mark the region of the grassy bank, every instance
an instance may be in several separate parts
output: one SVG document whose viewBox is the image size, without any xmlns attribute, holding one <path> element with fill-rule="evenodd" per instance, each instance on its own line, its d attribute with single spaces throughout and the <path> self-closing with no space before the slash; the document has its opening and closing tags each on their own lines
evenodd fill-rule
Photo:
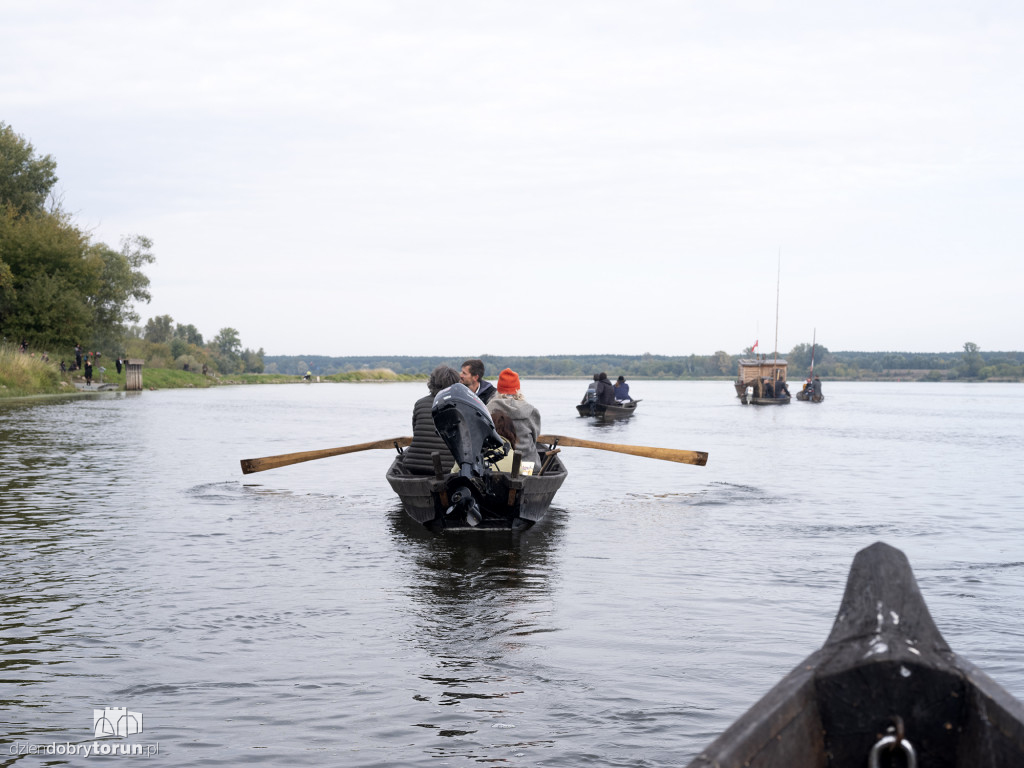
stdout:
<svg viewBox="0 0 1024 768">
<path fill-rule="evenodd" d="M 0 345 L 0 398 L 17 397 L 44 394 L 54 394 L 72 390 L 70 383 L 62 376 L 56 366 L 31 355 L 23 354 L 15 348 L 7 345 Z"/>
<path fill-rule="evenodd" d="M 23 354 L 13 347 L 0 344 L 0 398 L 7 398 L 77 392 L 75 383 L 85 383 L 80 371 L 62 374 L 56 364 L 42 361 L 39 357 Z M 204 388 L 227 385 L 278 384 L 303 383 L 302 376 L 279 374 L 257 374 L 209 375 L 176 369 L 143 367 L 143 385 L 145 389 Z M 424 380 L 426 376 L 401 374 L 388 370 L 360 370 L 320 378 L 322 382 L 379 382 Z M 100 372 L 98 364 L 94 370 L 93 387 L 103 384 L 112 384 L 123 391 L 126 377 L 125 370 L 119 373 L 112 367 Z"/>
</svg>

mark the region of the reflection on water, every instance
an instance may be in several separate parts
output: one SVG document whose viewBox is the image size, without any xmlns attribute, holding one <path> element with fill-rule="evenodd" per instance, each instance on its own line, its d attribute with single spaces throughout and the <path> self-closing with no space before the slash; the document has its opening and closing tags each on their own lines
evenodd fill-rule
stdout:
<svg viewBox="0 0 1024 768">
<path fill-rule="evenodd" d="M 552 631 L 553 598 L 550 581 L 556 565 L 558 542 L 564 531 L 564 510 L 552 508 L 546 518 L 527 532 L 460 532 L 439 537 L 428 533 L 423 527 L 408 520 L 396 504 L 389 519 L 397 554 L 405 559 L 402 574 L 409 603 L 412 630 L 408 638 L 432 661 L 418 676 L 425 684 L 414 697 L 425 706 L 417 727 L 433 731 L 438 737 L 457 738 L 462 742 L 454 754 L 483 759 L 494 749 L 494 729 L 513 730 L 522 725 L 522 699 L 534 684 L 519 655 L 528 650 L 531 635 Z M 527 745 L 514 738 L 500 743 L 501 750 L 523 749 Z M 450 748 L 438 745 L 431 753 L 443 757 Z"/>
<path fill-rule="evenodd" d="M 645 400 L 635 418 L 603 425 L 575 415 L 581 382 L 524 382 L 548 432 L 601 441 L 709 451 L 709 464 L 701 468 L 584 449 L 563 450 L 570 475 L 545 521 L 526 532 L 453 532 L 436 537 L 405 518 L 383 477 L 392 454 L 368 451 L 242 477 L 240 458 L 352 444 L 403 434 L 422 384 L 241 387 L 0 404 L 0 673 L 4 743 L 87 742 L 93 707 L 126 706 L 145 714 L 146 741 L 160 742 L 162 765 L 570 765 L 675 766 L 685 762 L 828 636 L 854 552 L 880 538 L 906 551 L 935 621 L 951 645 L 1020 697 L 1024 694 L 1024 638 L 1019 615 L 1024 583 L 1024 488 L 1015 464 L 1024 449 L 1024 387 L 991 385 L 830 385 L 825 405 L 758 409 L 738 405 L 727 382 L 636 382 Z"/>
</svg>

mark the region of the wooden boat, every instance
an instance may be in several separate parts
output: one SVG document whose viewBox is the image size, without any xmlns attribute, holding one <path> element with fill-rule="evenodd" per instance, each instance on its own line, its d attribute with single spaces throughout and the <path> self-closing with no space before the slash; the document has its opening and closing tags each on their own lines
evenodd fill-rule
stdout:
<svg viewBox="0 0 1024 768">
<path fill-rule="evenodd" d="M 821 390 L 821 386 L 820 379 L 814 378 L 814 367 L 816 343 L 816 328 L 812 341 L 812 348 L 809 378 L 801 390 L 797 393 L 796 397 L 799 401 L 808 402 L 819 403 L 824 401 L 824 396 Z"/>
<path fill-rule="evenodd" d="M 797 400 L 807 402 L 819 403 L 825 400 L 823 393 L 816 396 L 812 392 L 802 388 L 795 396 Z"/>
<path fill-rule="evenodd" d="M 614 405 L 582 404 L 576 406 L 579 416 L 584 417 L 592 417 L 602 421 L 610 421 L 625 418 L 629 418 L 635 414 L 637 405 L 641 400 L 633 400 Z"/>
<path fill-rule="evenodd" d="M 801 663 L 689 764 L 689 768 L 860 768 L 883 765 L 926 766 L 930 768 L 1013 768 L 1024 765 L 1024 705 L 971 663 L 952 652 L 937 629 L 920 594 L 907 558 L 902 552 L 879 541 L 855 556 L 839 613 L 825 645 Z"/>
<path fill-rule="evenodd" d="M 567 476 L 567 471 L 560 459 L 557 448 L 538 445 L 541 462 L 538 474 L 528 475 L 500 472 L 488 472 L 482 477 L 473 477 L 471 481 L 482 519 L 475 528 L 525 530 L 543 518 L 557 492 Z M 452 503 L 460 487 L 460 476 L 446 472 L 447 468 L 436 467 L 435 475 L 411 474 L 403 467 L 399 455 L 387 471 L 387 480 L 400 498 L 406 515 L 435 532 L 447 529 L 467 529 L 471 527 L 464 510 Z"/>
<path fill-rule="evenodd" d="M 790 403 L 791 398 L 788 394 L 781 397 L 769 397 L 764 389 L 764 379 L 774 382 L 775 387 L 787 384 L 787 361 L 777 358 L 768 359 L 766 355 L 758 358 L 746 359 L 740 359 L 738 377 L 734 384 L 738 397 L 743 404 L 764 405 L 781 405 Z"/>
</svg>

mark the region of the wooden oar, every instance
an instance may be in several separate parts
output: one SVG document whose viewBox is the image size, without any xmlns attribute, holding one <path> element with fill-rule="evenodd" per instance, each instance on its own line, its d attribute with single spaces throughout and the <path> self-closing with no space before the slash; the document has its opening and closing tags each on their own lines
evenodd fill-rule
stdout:
<svg viewBox="0 0 1024 768">
<path fill-rule="evenodd" d="M 308 461 L 367 450 L 406 447 L 412 443 L 412 437 L 397 437 L 373 442 L 328 449 L 292 453 L 266 457 L 240 460 L 243 474 L 249 474 Z"/>
<path fill-rule="evenodd" d="M 620 444 L 596 442 L 558 435 L 540 435 L 536 441 L 549 444 L 556 442 L 560 446 L 588 448 L 622 453 L 639 456 L 702 466 L 706 465 L 708 454 L 704 452 L 665 448 L 637 446 Z"/>
</svg>

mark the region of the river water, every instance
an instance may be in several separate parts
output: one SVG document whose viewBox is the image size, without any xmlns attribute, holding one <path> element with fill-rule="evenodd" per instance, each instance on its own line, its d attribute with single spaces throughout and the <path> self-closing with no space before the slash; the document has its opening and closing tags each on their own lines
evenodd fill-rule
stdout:
<svg viewBox="0 0 1024 768">
<path fill-rule="evenodd" d="M 71 751 L 93 744 L 93 710 L 119 706 L 144 716 L 144 731 L 126 740 L 160 750 L 153 759 L 163 766 L 273 765 L 316 766 L 681 766 L 828 637 L 855 551 L 880 539 L 906 552 L 935 621 L 952 647 L 1021 699 L 1024 687 L 1024 386 L 1012 384 L 825 383 L 826 402 L 762 408 L 739 405 L 729 382 L 633 382 L 633 395 L 643 400 L 634 419 L 602 427 L 574 415 L 586 382 L 524 380 L 524 393 L 542 412 L 544 431 L 599 441 L 709 451 L 706 468 L 576 448 L 562 449 L 569 475 L 545 521 L 523 535 L 475 532 L 435 537 L 407 522 L 384 477 L 391 452 L 368 451 L 242 476 L 239 459 L 409 435 L 412 402 L 427 391 L 423 383 L 253 386 L 102 394 L 84 398 L 0 403 L 0 764 L 82 765 L 83 757 L 17 756 L 55 743 Z"/>
</svg>

